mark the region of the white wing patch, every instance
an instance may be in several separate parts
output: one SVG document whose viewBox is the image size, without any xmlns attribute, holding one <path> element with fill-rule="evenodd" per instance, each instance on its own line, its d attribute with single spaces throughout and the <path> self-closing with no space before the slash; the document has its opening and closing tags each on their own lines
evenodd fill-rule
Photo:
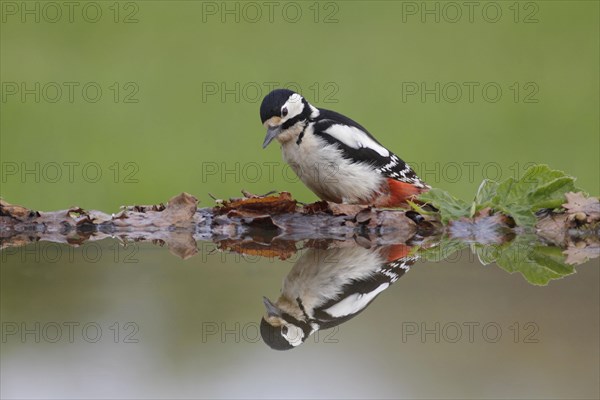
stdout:
<svg viewBox="0 0 600 400">
<path fill-rule="evenodd" d="M 371 301 L 380 293 L 384 290 L 389 287 L 389 283 L 383 283 L 373 291 L 365 294 L 356 293 L 347 297 L 325 310 L 328 314 L 335 318 L 342 317 L 352 314 L 354 314 L 366 307 L 370 301 Z"/>
<path fill-rule="evenodd" d="M 389 151 L 375 141 L 364 132 L 356 127 L 339 124 L 335 124 L 323 131 L 348 146 L 356 149 L 367 148 L 374 150 L 383 157 L 389 157 Z"/>
</svg>

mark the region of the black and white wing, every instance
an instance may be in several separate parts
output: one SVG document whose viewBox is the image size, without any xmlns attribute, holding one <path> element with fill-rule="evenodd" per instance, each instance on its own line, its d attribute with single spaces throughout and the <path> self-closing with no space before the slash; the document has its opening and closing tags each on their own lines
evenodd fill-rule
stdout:
<svg viewBox="0 0 600 400">
<path fill-rule="evenodd" d="M 362 126 L 348 117 L 333 111 L 323 109 L 319 109 L 319 114 L 315 121 L 314 128 L 314 134 L 326 141 L 327 143 L 336 145 L 340 150 L 343 157 L 354 162 L 368 164 L 374 167 L 377 172 L 389 178 L 412 184 L 418 187 L 429 187 L 421 181 L 409 165 L 382 145 Z"/>
<path fill-rule="evenodd" d="M 406 256 L 381 265 L 374 274 L 363 280 L 355 280 L 343 287 L 339 296 L 327 302 L 318 308 L 314 310 L 314 317 L 318 319 L 320 323 L 320 329 L 328 329 L 347 321 L 360 313 L 382 292 L 404 275 L 417 260 L 419 256 Z"/>
</svg>

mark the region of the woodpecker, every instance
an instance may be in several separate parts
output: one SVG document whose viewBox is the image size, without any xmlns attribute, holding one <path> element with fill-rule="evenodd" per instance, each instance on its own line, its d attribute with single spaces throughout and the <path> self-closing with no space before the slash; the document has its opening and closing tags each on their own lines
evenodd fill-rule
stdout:
<svg viewBox="0 0 600 400">
<path fill-rule="evenodd" d="M 288 163 L 304 184 L 323 200 L 339 203 L 372 205 L 378 207 L 405 207 L 407 200 L 431 188 L 419 178 L 408 164 L 382 145 L 361 125 L 349 118 L 336 112 L 317 108 L 309 103 L 299 94 L 287 89 L 275 89 L 263 99 L 260 109 L 261 120 L 267 131 L 263 145 L 265 149 L 275 138 L 281 145 L 283 159 Z"/>
<path fill-rule="evenodd" d="M 263 301 L 266 308 L 266 316 L 262 318 L 260 326 L 261 335 L 265 343 L 275 350 L 289 350 L 301 344 L 312 334 L 321 329 L 329 329 L 349 320 L 364 310 L 378 295 L 401 277 L 419 257 L 410 254 L 412 248 L 406 245 L 392 245 L 371 249 L 355 246 L 348 248 L 320 249 L 310 249 L 298 260 L 284 280 L 280 296 L 275 303 L 264 296 Z"/>
</svg>

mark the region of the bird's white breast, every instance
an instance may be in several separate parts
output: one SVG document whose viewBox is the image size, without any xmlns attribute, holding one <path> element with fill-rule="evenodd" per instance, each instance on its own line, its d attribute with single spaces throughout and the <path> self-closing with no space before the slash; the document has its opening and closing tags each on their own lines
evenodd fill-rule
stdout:
<svg viewBox="0 0 600 400">
<path fill-rule="evenodd" d="M 351 282 L 364 280 L 376 273 L 384 261 L 378 251 L 358 247 L 326 250 L 318 249 L 309 249 L 294 266 L 284 281 L 282 294 L 289 299 L 300 298 L 309 314 L 316 308 L 340 295 L 343 287 Z M 366 294 L 355 298 L 350 296 L 347 302 L 343 303 L 336 309 L 330 312 L 345 313 L 365 305 L 387 286 L 378 288 L 372 295 Z"/>
<path fill-rule="evenodd" d="M 379 193 L 384 178 L 370 165 L 358 162 L 353 162 L 343 157 L 341 151 L 334 145 L 328 143 L 314 134 L 313 122 L 306 127 L 300 144 L 295 140 L 290 140 L 282 143 L 282 149 L 283 159 L 288 163 L 304 184 L 322 199 L 340 203 L 364 203 Z"/>
</svg>

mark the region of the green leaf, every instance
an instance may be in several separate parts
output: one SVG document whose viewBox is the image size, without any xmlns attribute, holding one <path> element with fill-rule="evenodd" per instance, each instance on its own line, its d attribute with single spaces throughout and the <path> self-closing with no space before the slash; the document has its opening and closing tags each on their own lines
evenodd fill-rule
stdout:
<svg viewBox="0 0 600 400">
<path fill-rule="evenodd" d="M 506 245 L 481 244 L 477 243 L 473 243 L 471 246 L 471 251 L 478 256 L 479 261 L 484 266 L 495 262 L 495 260 L 499 257 L 502 247 L 506 247 Z"/>
<path fill-rule="evenodd" d="M 454 197 L 444 190 L 437 188 L 433 188 L 426 192 L 420 195 L 419 199 L 424 202 L 430 203 L 440 211 L 442 223 L 446 224 L 448 221 L 458 219 L 462 217 L 469 217 L 469 205 L 464 201 Z"/>
<path fill-rule="evenodd" d="M 470 216 L 473 217 L 475 213 L 483 208 L 488 207 L 491 201 L 496 194 L 498 183 L 489 179 L 485 179 L 480 185 L 477 192 L 471 208 Z"/>
<path fill-rule="evenodd" d="M 562 177 L 554 180 L 539 187 L 534 191 L 528 195 L 528 199 L 532 207 L 533 212 L 543 208 L 559 208 L 565 201 L 565 193 L 575 191 L 574 179 L 571 177 Z"/>
<path fill-rule="evenodd" d="M 471 243 L 470 245 L 466 242 L 444 236 L 435 247 L 420 249 L 417 252 L 422 259 L 435 262 L 443 260 L 449 257 L 453 254 L 470 246 L 472 252 L 477 255 L 483 265 L 494 263 L 504 270 L 511 273 L 519 272 L 530 284 L 544 286 L 552 280 L 560 279 L 575 272 L 574 267 L 568 264 L 561 248 L 542 245 L 538 237 L 532 234 L 518 236 L 511 242 L 500 244 L 489 244 Z"/>
<path fill-rule="evenodd" d="M 536 285 L 547 285 L 550 280 L 559 279 L 567 275 L 574 273 L 574 268 L 564 262 L 565 257 L 558 248 L 547 247 L 540 244 L 537 238 L 531 235 L 526 235 L 518 237 L 499 251 L 498 257 L 495 261 L 497 265 L 509 273 L 520 272 L 529 283 Z"/>
<path fill-rule="evenodd" d="M 504 214 L 512 217 L 517 225 L 521 227 L 532 227 L 536 224 L 537 220 L 534 213 L 531 210 L 530 206 L 526 205 L 513 203 L 511 204 L 504 204 L 492 204 L 491 207 L 497 211 L 499 211 Z"/>
<path fill-rule="evenodd" d="M 419 204 L 410 200 L 407 200 L 408 205 L 412 208 L 411 209 L 423 215 L 434 215 L 437 213 L 436 212 L 428 210 L 427 210 L 424 208 Z"/>
<path fill-rule="evenodd" d="M 477 204 L 483 204 L 488 202 L 492 200 L 492 199 L 496 194 L 498 186 L 498 182 L 489 179 L 485 179 L 480 185 L 474 200 Z"/>
<path fill-rule="evenodd" d="M 450 221 L 459 219 L 463 217 L 475 217 L 478 211 L 488 207 L 495 211 L 500 212 L 513 218 L 516 224 L 521 227 L 528 228 L 534 227 L 537 221 L 535 212 L 544 208 L 559 208 L 566 200 L 565 193 L 578 191 L 574 185 L 575 179 L 561 171 L 551 169 L 546 165 L 535 165 L 526 170 L 524 176 L 520 179 L 509 178 L 501 182 L 497 182 L 485 179 L 479 187 L 473 201 L 470 205 L 440 189 L 434 188 L 418 197 L 422 201 L 430 203 L 438 209 L 441 216 L 442 223 L 446 224 Z M 413 205 L 417 212 L 422 211 Z"/>
<path fill-rule="evenodd" d="M 512 217 L 517 225 L 524 227 L 533 227 L 537 221 L 534 212 L 544 208 L 558 208 L 565 202 L 565 193 L 575 190 L 574 183 L 575 179 L 558 170 L 552 170 L 546 165 L 536 165 L 528 169 L 520 180 L 510 178 L 497 185 L 494 190 L 488 188 L 480 197 L 483 202 L 476 200 L 476 210 L 486 207 L 490 207 Z"/>
<path fill-rule="evenodd" d="M 496 195 L 491 199 L 491 203 L 495 205 L 498 204 L 502 204 L 506 205 L 514 203 L 519 202 L 527 196 L 528 192 L 528 186 L 524 184 L 520 184 L 512 178 L 508 178 L 508 179 L 502 182 L 497 186 Z"/>
</svg>

